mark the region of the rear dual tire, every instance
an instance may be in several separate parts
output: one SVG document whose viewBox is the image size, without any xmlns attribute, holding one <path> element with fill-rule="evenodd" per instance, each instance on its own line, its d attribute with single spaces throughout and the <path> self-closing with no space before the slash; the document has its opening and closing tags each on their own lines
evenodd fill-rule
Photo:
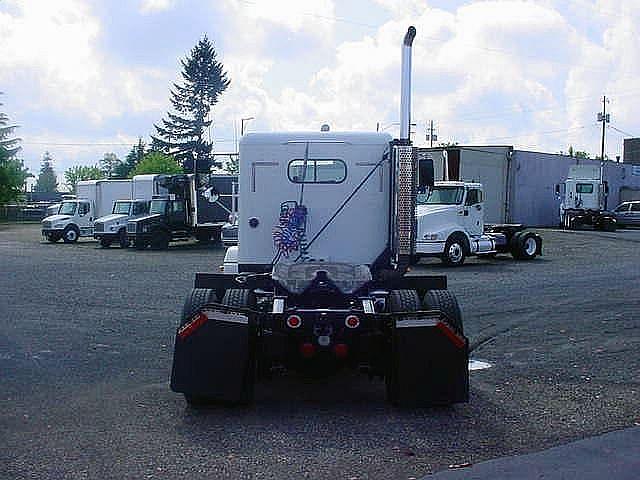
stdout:
<svg viewBox="0 0 640 480">
<path fill-rule="evenodd" d="M 541 238 L 537 235 L 531 232 L 519 232 L 514 235 L 510 243 L 510 250 L 514 259 L 519 260 L 533 260 L 541 251 Z"/>
</svg>

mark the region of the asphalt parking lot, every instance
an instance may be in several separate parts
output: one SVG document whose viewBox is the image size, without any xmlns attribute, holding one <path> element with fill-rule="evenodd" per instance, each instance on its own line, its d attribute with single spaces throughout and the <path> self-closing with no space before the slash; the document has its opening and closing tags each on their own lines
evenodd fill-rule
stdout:
<svg viewBox="0 0 640 480">
<path fill-rule="evenodd" d="M 183 302 L 197 271 L 215 271 L 223 258 L 223 247 L 176 243 L 166 252 L 100 249 L 95 242 L 82 240 L 77 245 L 49 244 L 40 240 L 39 225 L 2 225 L 0 236 L 0 477 L 10 479 L 199 478 L 287 478 L 398 479 L 419 478 L 448 468 L 502 456 L 534 452 L 576 440 L 640 424 L 640 230 L 566 232 L 543 229 L 544 256 L 525 264 L 506 257 L 490 260 L 472 259 L 460 269 L 446 269 L 436 260 L 424 261 L 414 270 L 448 275 L 450 287 L 461 303 L 473 358 L 491 364 L 491 368 L 471 372 L 471 402 L 450 408 L 399 410 L 385 404 L 383 383 L 347 373 L 325 380 L 303 380 L 286 375 L 257 386 L 255 406 L 247 408 L 214 408 L 198 412 L 187 408 L 182 397 L 168 390 L 174 331 Z"/>
</svg>

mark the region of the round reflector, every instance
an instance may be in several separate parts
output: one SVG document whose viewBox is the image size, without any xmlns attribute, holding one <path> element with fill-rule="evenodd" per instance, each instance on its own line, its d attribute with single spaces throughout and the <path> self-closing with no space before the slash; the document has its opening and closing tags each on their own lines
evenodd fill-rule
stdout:
<svg viewBox="0 0 640 480">
<path fill-rule="evenodd" d="M 356 328 L 359 326 L 360 322 L 359 318 L 355 315 L 350 315 L 346 317 L 345 321 L 345 325 L 349 328 Z"/>
<path fill-rule="evenodd" d="M 287 318 L 286 322 L 288 327 L 293 328 L 298 328 L 302 325 L 302 320 L 300 316 L 296 315 L 291 315 Z"/>
</svg>

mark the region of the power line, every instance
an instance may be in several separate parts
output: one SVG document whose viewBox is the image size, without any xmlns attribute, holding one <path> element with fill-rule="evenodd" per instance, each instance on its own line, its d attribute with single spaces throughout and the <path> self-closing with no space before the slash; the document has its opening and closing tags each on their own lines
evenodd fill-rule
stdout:
<svg viewBox="0 0 640 480">
<path fill-rule="evenodd" d="M 533 132 L 529 134 L 524 134 L 520 135 L 488 138 L 486 141 L 494 141 L 510 139 L 519 138 L 525 138 L 534 136 L 539 135 L 549 135 L 559 133 L 566 133 L 570 131 L 579 130 L 595 126 L 593 125 L 585 125 L 583 126 L 573 127 L 564 129 L 560 129 L 548 131 L 538 132 Z"/>
<path fill-rule="evenodd" d="M 624 131 L 612 125 L 608 125 L 608 127 L 626 136 L 630 137 L 637 138 L 638 136 Z"/>
</svg>

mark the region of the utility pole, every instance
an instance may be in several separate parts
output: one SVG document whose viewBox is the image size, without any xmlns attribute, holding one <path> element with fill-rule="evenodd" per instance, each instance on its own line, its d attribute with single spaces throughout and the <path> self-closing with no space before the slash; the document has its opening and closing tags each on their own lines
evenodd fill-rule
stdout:
<svg viewBox="0 0 640 480">
<path fill-rule="evenodd" d="M 428 134 L 427 132 L 426 139 L 431 142 L 430 143 L 430 148 L 434 147 L 433 146 L 433 142 L 438 140 L 437 139 L 437 134 L 434 134 L 434 124 L 433 120 L 430 120 Z"/>
<path fill-rule="evenodd" d="M 603 111 L 598 114 L 598 121 L 602 123 L 601 149 L 601 161 L 604 162 L 605 142 L 605 136 L 606 124 L 610 122 L 610 114 L 607 114 L 606 109 L 607 99 L 605 95 L 603 98 Z"/>
</svg>

